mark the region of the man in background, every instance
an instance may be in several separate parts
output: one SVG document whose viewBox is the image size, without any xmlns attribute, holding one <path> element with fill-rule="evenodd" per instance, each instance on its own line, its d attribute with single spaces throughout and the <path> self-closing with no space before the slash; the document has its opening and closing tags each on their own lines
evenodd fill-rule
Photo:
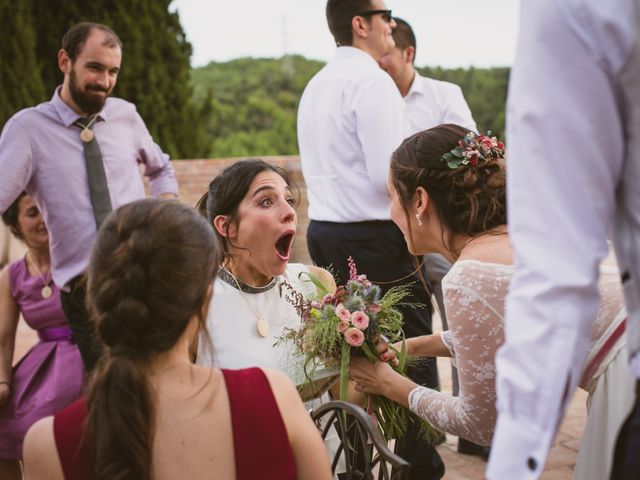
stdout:
<svg viewBox="0 0 640 480">
<path fill-rule="evenodd" d="M 382 0 L 328 0 L 326 10 L 328 25 L 338 47 L 334 58 L 310 80 L 301 98 L 298 114 L 298 139 L 303 173 L 307 187 L 310 222 L 307 233 L 307 243 L 312 260 L 319 266 L 327 267 L 337 273 L 339 282 L 344 285 L 349 277 L 347 258 L 353 257 L 359 271 L 385 290 L 394 285 L 411 283 L 412 297 L 407 301 L 426 305 L 423 309 L 407 308 L 403 311 L 407 338 L 431 333 L 430 297 L 419 281 L 413 258 L 409 253 L 402 233 L 390 219 L 390 201 L 387 189 L 387 177 L 392 153 L 407 135 L 404 112 L 405 105 L 391 78 L 376 64 L 394 45 L 392 34 L 395 23 Z M 441 478 L 445 467 L 435 449 L 420 443 L 417 425 L 411 425 L 409 433 L 399 442 L 400 454 L 412 464 L 412 478 L 418 480 Z M 437 385 L 437 372 L 434 359 L 430 359 L 409 374 L 416 382 L 431 387 Z"/>
<path fill-rule="evenodd" d="M 452 83 L 421 76 L 414 67 L 417 44 L 413 28 L 404 20 L 394 16 L 396 26 L 393 31 L 395 46 L 379 60 L 379 65 L 391 76 L 406 104 L 406 116 L 410 126 L 411 134 L 431 128 L 444 123 L 454 123 L 474 131 L 477 127 L 459 86 Z M 424 272 L 436 299 L 444 330 L 448 328 L 444 306 L 441 280 L 452 266 L 441 254 L 424 255 Z M 488 449 L 460 437 L 457 450 L 462 453 L 488 457 Z M 458 395 L 458 384 L 457 369 L 452 367 L 453 394 Z"/>
<path fill-rule="evenodd" d="M 380 65 L 392 78 L 407 105 L 406 115 L 410 126 L 410 134 L 428 129 L 441 124 L 450 123 L 459 125 L 473 131 L 477 130 L 475 122 L 460 87 L 455 84 L 422 76 L 416 71 L 414 65 L 417 46 L 415 35 L 411 27 L 405 20 L 395 17 L 396 26 L 393 31 L 395 46 L 378 61 Z"/>
<path fill-rule="evenodd" d="M 6 123 L 0 139 L 0 213 L 5 211 L 24 189 L 30 195 L 43 215 L 49 231 L 53 279 L 62 290 L 62 303 L 87 370 L 92 369 L 102 352 L 85 308 L 85 271 L 98 228 L 110 210 L 146 196 L 138 166 L 143 165 L 153 196 L 175 198 L 178 192 L 177 182 L 168 156 L 155 144 L 134 105 L 123 100 L 109 97 L 116 85 L 122 57 L 122 44 L 115 32 L 105 25 L 84 22 L 74 26 L 64 35 L 58 57 L 58 66 L 65 76 L 62 85 L 57 87 L 50 101 L 18 112 Z"/>
</svg>

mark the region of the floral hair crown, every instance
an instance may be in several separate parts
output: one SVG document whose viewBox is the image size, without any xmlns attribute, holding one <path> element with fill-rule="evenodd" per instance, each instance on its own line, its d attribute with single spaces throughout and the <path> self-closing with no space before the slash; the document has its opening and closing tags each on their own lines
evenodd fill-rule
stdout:
<svg viewBox="0 0 640 480">
<path fill-rule="evenodd" d="M 496 159 L 504 158 L 505 148 L 504 144 L 496 139 L 489 130 L 486 135 L 477 134 L 470 132 L 458 142 L 457 147 L 441 156 L 441 161 L 445 162 L 450 169 L 456 169 L 462 165 L 468 165 L 477 166 L 480 160 L 486 160 L 491 158 Z"/>
</svg>

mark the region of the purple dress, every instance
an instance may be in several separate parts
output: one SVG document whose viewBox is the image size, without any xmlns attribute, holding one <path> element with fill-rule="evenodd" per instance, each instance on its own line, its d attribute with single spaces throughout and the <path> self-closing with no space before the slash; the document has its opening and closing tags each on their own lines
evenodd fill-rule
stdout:
<svg viewBox="0 0 640 480">
<path fill-rule="evenodd" d="M 84 372 L 82 360 L 78 349 L 71 339 L 71 331 L 61 306 L 59 289 L 53 284 L 50 285 L 54 293 L 48 298 L 43 298 L 41 293 L 44 283 L 40 276 L 30 276 L 24 259 L 12 263 L 8 268 L 11 294 L 27 324 L 37 332 L 40 340 L 13 368 L 10 400 L 0 408 L 0 459 L 22 459 L 22 446 L 25 434 L 31 425 L 43 417 L 52 415 L 77 400 L 83 394 L 84 380 Z"/>
</svg>

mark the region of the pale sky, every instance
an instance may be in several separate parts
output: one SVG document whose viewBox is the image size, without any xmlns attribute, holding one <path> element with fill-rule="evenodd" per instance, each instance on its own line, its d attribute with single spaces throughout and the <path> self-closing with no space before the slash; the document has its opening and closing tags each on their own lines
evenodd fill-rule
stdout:
<svg viewBox="0 0 640 480">
<path fill-rule="evenodd" d="M 332 57 L 335 50 L 333 39 L 328 30 L 324 11 L 327 0 L 174 0 L 171 8 L 178 10 L 183 28 L 193 47 L 192 66 L 201 66 L 213 61 L 224 61 L 241 57 L 281 57 L 284 53 L 301 54 L 308 58 L 326 61 Z M 514 57 L 518 23 L 519 0 L 386 0 L 387 8 L 392 9 L 393 15 L 403 18 L 411 24 L 417 36 L 416 66 L 469 67 L 511 66 Z"/>
</svg>

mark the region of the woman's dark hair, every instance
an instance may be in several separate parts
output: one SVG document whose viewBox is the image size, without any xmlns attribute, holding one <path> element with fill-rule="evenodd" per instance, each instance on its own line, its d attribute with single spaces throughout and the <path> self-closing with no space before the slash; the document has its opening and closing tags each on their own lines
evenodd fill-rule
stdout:
<svg viewBox="0 0 640 480">
<path fill-rule="evenodd" d="M 2 220 L 4 224 L 8 227 L 13 235 L 18 239 L 23 239 L 19 229 L 19 205 L 22 198 L 28 194 L 24 190 L 2 215 Z"/>
<path fill-rule="evenodd" d="M 506 223 L 506 180 L 504 158 L 482 160 L 476 165 L 466 164 L 452 170 L 441 158 L 444 154 L 453 150 L 470 131 L 455 124 L 444 124 L 415 134 L 405 140 L 392 155 L 391 170 L 392 182 L 398 194 L 408 219 L 408 206 L 418 187 L 423 187 L 427 192 L 449 236 L 446 240 L 447 247 L 455 254 L 460 254 L 453 250 L 452 236 L 461 234 L 473 237 Z"/>
<path fill-rule="evenodd" d="M 107 349 L 94 372 L 88 395 L 88 436 L 94 443 L 96 480 L 116 479 L 147 480 L 152 478 L 152 450 L 155 418 L 154 397 L 147 379 L 146 367 L 156 355 L 169 351 L 180 339 L 195 314 L 199 320 L 200 326 L 206 334 L 203 310 L 208 291 L 218 267 L 216 240 L 211 226 L 192 208 L 178 202 L 144 199 L 124 206 L 111 213 L 99 231 L 92 253 L 88 272 L 87 305 L 96 326 L 96 331 Z"/>
<path fill-rule="evenodd" d="M 197 203 L 196 207 L 201 214 L 206 217 L 211 224 L 218 215 L 224 215 L 228 217 L 227 228 L 227 233 L 230 226 L 238 224 L 238 207 L 246 195 L 253 181 L 257 175 L 265 171 L 272 171 L 281 176 L 292 191 L 297 190 L 287 170 L 270 164 L 260 159 L 251 159 L 237 162 L 225 168 L 210 182 L 208 190 Z M 233 245 L 227 236 L 223 236 L 214 228 L 220 246 L 222 259 L 227 259 L 231 256 L 229 247 Z"/>
</svg>

